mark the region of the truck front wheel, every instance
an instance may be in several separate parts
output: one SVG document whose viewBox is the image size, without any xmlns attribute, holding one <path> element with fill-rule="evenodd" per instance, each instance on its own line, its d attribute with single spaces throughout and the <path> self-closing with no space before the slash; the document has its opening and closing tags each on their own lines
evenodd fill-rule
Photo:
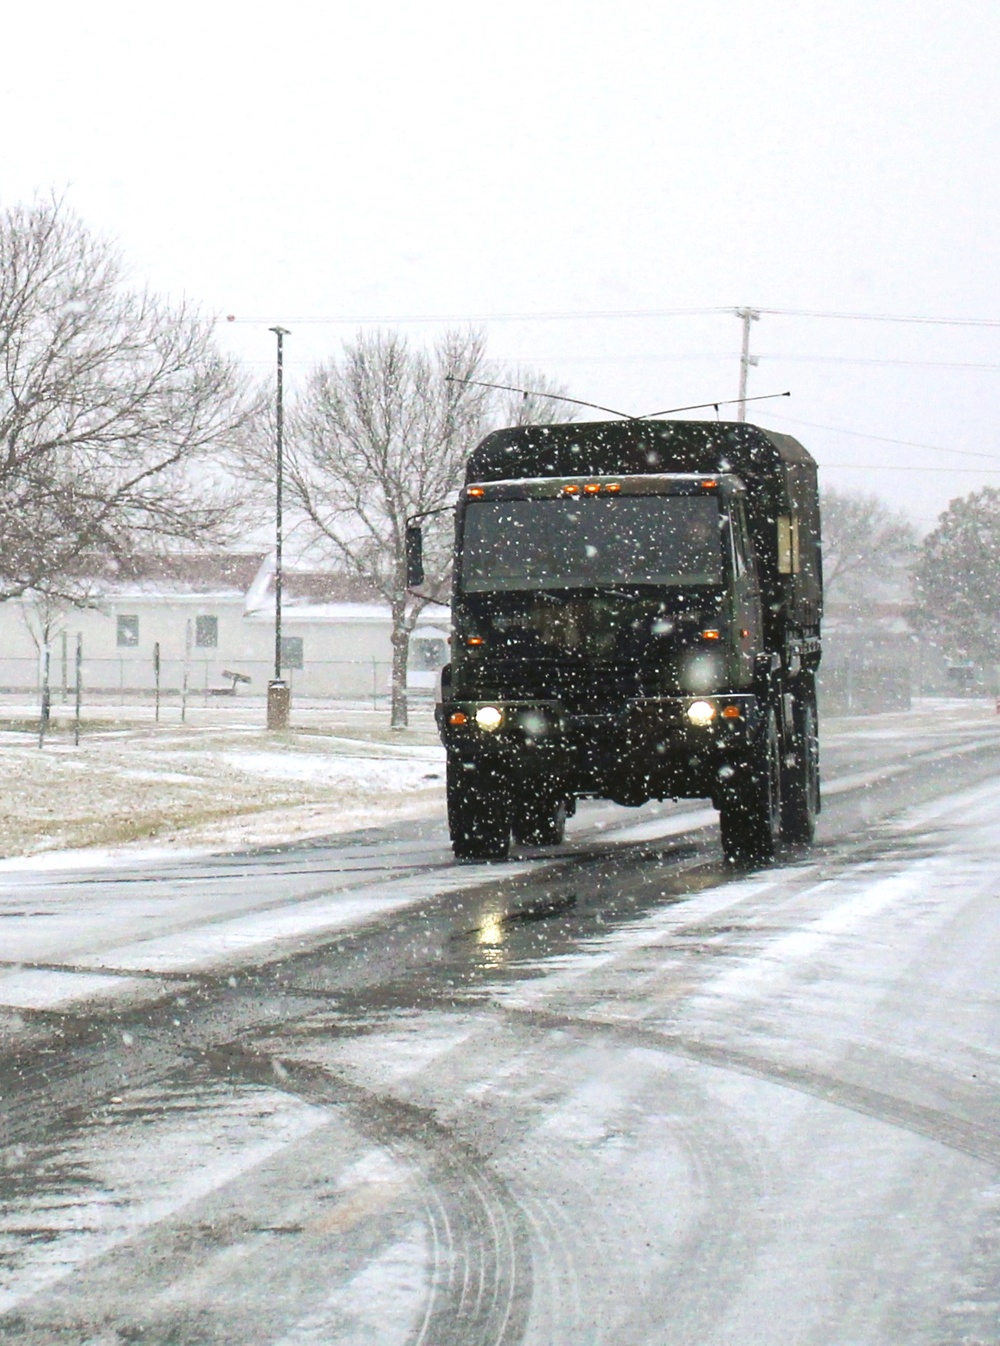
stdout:
<svg viewBox="0 0 1000 1346">
<path fill-rule="evenodd" d="M 732 775 L 724 782 L 719 800 L 721 837 L 724 853 L 729 862 L 739 865 L 769 863 L 776 854 L 781 826 L 781 763 L 776 721 L 773 709 L 768 714 L 763 730 L 746 760 L 731 766 Z"/>
<path fill-rule="evenodd" d="M 498 860 L 506 858 L 509 851 L 511 826 L 509 792 L 501 774 L 478 763 L 465 763 L 449 757 L 446 768 L 447 802 L 449 829 L 454 857 L 460 860 Z"/>
<path fill-rule="evenodd" d="M 518 844 L 533 846 L 555 846 L 563 843 L 567 816 L 566 799 L 541 796 L 530 799 L 522 797 L 515 802 L 513 817 L 513 837 Z"/>
</svg>

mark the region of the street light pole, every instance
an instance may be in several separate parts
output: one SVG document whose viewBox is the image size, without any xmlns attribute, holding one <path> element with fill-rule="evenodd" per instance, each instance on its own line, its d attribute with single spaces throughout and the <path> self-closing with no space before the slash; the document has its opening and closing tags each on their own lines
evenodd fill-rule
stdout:
<svg viewBox="0 0 1000 1346">
<path fill-rule="evenodd" d="M 275 621 L 274 678 L 268 689 L 268 728 L 288 728 L 288 694 L 282 679 L 282 598 L 283 570 L 282 566 L 283 516 L 283 338 L 290 333 L 280 326 L 269 328 L 277 337 L 276 390 L 276 521 L 275 544 Z"/>
</svg>

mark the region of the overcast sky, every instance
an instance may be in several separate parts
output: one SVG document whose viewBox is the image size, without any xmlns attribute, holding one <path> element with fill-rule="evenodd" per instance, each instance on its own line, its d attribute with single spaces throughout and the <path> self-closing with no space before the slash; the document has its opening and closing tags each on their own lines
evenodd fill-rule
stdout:
<svg viewBox="0 0 1000 1346">
<path fill-rule="evenodd" d="M 286 350 L 293 378 L 366 322 L 407 320 L 414 341 L 433 339 L 433 317 L 475 321 L 487 329 L 492 355 L 535 365 L 582 397 L 633 412 L 736 396 L 740 332 L 735 305 L 775 309 L 754 324 L 750 394 L 792 390 L 791 400 L 750 408 L 758 423 L 795 433 L 819 458 L 827 484 L 876 491 L 927 526 L 952 497 L 1000 480 L 997 408 L 1000 383 L 1000 4 L 840 0 L 834 5 L 654 0 L 345 4 L 337 0 L 150 5 L 60 1 L 6 10 L 0 94 L 0 198 L 9 204 L 55 188 L 90 225 L 118 238 L 135 282 L 191 298 L 221 318 L 220 339 L 264 375 L 274 360 L 273 322 L 291 328 Z M 786 311 L 995 320 L 992 326 L 874 322 Z"/>
</svg>

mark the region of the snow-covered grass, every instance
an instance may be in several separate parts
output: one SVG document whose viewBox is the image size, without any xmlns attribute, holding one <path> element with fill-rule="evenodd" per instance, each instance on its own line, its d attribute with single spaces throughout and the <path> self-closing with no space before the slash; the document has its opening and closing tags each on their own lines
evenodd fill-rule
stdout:
<svg viewBox="0 0 1000 1346">
<path fill-rule="evenodd" d="M 176 707 L 167 708 L 157 725 L 151 705 L 94 707 L 89 711 L 79 747 L 74 746 L 65 707 L 40 751 L 30 706 L 0 705 L 0 764 L 4 802 L 0 815 L 0 864 L 9 869 L 19 857 L 46 857 L 46 862 L 78 861 L 83 848 L 95 859 L 108 850 L 228 850 L 342 832 L 424 814 L 444 815 L 444 759 L 429 705 L 415 706 L 406 731 L 390 731 L 386 709 L 373 710 L 360 703 L 295 706 L 291 731 L 267 732 L 263 704 L 242 701 L 189 708 L 183 724 Z M 927 747 L 959 731 L 994 733 L 1000 725 L 991 700 L 924 701 L 909 712 L 825 720 L 822 731 L 824 751 L 870 742 L 875 761 Z"/>
<path fill-rule="evenodd" d="M 441 807 L 443 756 L 428 707 L 417 708 L 406 731 L 389 731 L 386 714 L 354 706 L 297 712 L 292 730 L 275 734 L 263 727 L 263 708 L 190 708 L 185 724 L 174 713 L 156 725 L 148 708 L 111 708 L 99 719 L 89 719 L 77 748 L 65 723 L 58 724 L 39 751 L 36 734 L 25 728 L 17 708 L 0 710 L 0 756 L 4 805 L 0 815 L 0 857 L 28 856 L 70 849 L 135 845 L 218 849 L 273 842 L 367 826 Z"/>
</svg>

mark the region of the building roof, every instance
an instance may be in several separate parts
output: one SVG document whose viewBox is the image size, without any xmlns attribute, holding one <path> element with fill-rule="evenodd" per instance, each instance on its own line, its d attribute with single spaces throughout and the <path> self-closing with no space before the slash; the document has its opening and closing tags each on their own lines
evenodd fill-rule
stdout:
<svg viewBox="0 0 1000 1346">
<path fill-rule="evenodd" d="M 269 616 L 274 606 L 274 552 L 229 552 L 215 551 L 142 556 L 120 566 L 108 560 L 93 575 L 95 597 L 117 600 L 147 598 L 181 599 L 201 596 L 239 601 L 247 618 Z M 294 565 L 283 568 L 282 602 L 290 617 L 306 621 L 361 621 L 386 620 L 389 604 L 373 585 L 356 577 L 336 572 L 299 568 Z"/>
<path fill-rule="evenodd" d="M 290 569 L 283 574 L 283 597 L 290 603 L 357 603 L 385 605 L 385 599 L 373 585 L 355 577 L 336 573 Z"/>
<path fill-rule="evenodd" d="M 243 595 L 252 584 L 268 554 L 263 552 L 236 553 L 215 551 L 138 556 L 119 566 L 108 564 L 95 576 L 97 588 L 108 593 L 190 594 L 227 593 Z"/>
</svg>

